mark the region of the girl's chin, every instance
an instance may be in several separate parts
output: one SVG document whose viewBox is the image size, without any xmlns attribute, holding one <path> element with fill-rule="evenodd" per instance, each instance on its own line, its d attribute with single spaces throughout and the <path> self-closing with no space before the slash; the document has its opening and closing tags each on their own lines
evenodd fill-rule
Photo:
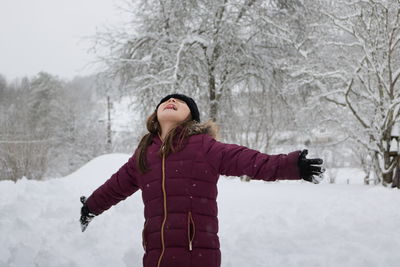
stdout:
<svg viewBox="0 0 400 267">
<path fill-rule="evenodd" d="M 170 116 L 164 116 L 161 118 L 159 118 L 160 121 L 165 122 L 176 122 L 180 121 L 180 118 L 178 116 L 174 116 L 172 115 Z"/>
</svg>

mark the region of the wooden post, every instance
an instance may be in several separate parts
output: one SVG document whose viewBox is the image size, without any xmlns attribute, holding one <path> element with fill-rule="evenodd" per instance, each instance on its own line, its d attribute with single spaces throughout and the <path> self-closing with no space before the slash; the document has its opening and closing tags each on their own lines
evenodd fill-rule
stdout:
<svg viewBox="0 0 400 267">
<path fill-rule="evenodd" d="M 108 152 L 111 152 L 112 141 L 111 130 L 111 117 L 110 113 L 111 113 L 112 104 L 110 100 L 110 96 L 107 96 L 107 111 L 108 115 L 107 126 L 107 148 Z"/>
</svg>

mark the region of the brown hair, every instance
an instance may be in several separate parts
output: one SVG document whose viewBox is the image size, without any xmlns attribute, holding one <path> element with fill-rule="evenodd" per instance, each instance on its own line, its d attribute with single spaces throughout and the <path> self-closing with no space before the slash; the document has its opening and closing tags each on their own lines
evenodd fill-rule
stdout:
<svg viewBox="0 0 400 267">
<path fill-rule="evenodd" d="M 146 124 L 147 130 L 150 132 L 143 136 L 137 148 L 135 153 L 136 163 L 137 168 L 142 174 L 150 170 L 147 165 L 146 154 L 148 146 L 151 144 L 153 137 L 161 133 L 161 128 L 157 118 L 157 111 L 154 111 L 148 118 Z M 169 132 L 165 138 L 164 143 L 164 150 L 159 150 L 159 156 L 162 157 L 162 151 L 166 156 L 172 152 L 180 151 L 184 146 L 183 142 L 186 140 L 189 134 L 189 129 L 192 125 L 196 123 L 192 118 L 190 113 L 187 118 L 178 124 L 173 128 Z M 176 134 L 176 129 L 179 127 L 183 127 L 178 137 L 178 146 L 176 147 L 172 144 Z"/>
</svg>

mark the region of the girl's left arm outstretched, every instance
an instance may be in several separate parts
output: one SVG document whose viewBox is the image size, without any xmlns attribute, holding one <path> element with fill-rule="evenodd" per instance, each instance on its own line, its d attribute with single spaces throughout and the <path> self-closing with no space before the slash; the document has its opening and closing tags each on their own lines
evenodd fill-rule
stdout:
<svg viewBox="0 0 400 267">
<path fill-rule="evenodd" d="M 235 144 L 229 144 L 220 142 L 208 135 L 204 135 L 203 144 L 203 150 L 208 161 L 219 174 L 230 176 L 239 176 L 246 175 L 254 179 L 269 181 L 273 181 L 279 179 L 285 179 L 296 180 L 301 179 L 298 164 L 298 162 L 301 151 L 295 151 L 288 154 L 269 155 L 253 149 Z"/>
</svg>

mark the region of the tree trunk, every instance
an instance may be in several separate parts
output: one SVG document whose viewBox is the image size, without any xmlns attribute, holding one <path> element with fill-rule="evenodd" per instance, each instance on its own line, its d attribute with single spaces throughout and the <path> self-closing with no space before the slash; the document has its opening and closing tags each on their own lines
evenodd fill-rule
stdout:
<svg viewBox="0 0 400 267">
<path fill-rule="evenodd" d="M 399 188 L 400 190 L 400 157 L 398 157 L 397 160 L 397 165 L 395 169 L 394 174 L 392 185 L 393 188 Z"/>
<path fill-rule="evenodd" d="M 218 113 L 218 102 L 219 98 L 217 95 L 215 83 L 215 77 L 211 67 L 210 66 L 209 75 L 209 82 L 208 80 L 209 86 L 209 91 L 210 107 L 210 111 L 209 115 L 211 119 L 215 122 L 217 121 Z"/>
</svg>

